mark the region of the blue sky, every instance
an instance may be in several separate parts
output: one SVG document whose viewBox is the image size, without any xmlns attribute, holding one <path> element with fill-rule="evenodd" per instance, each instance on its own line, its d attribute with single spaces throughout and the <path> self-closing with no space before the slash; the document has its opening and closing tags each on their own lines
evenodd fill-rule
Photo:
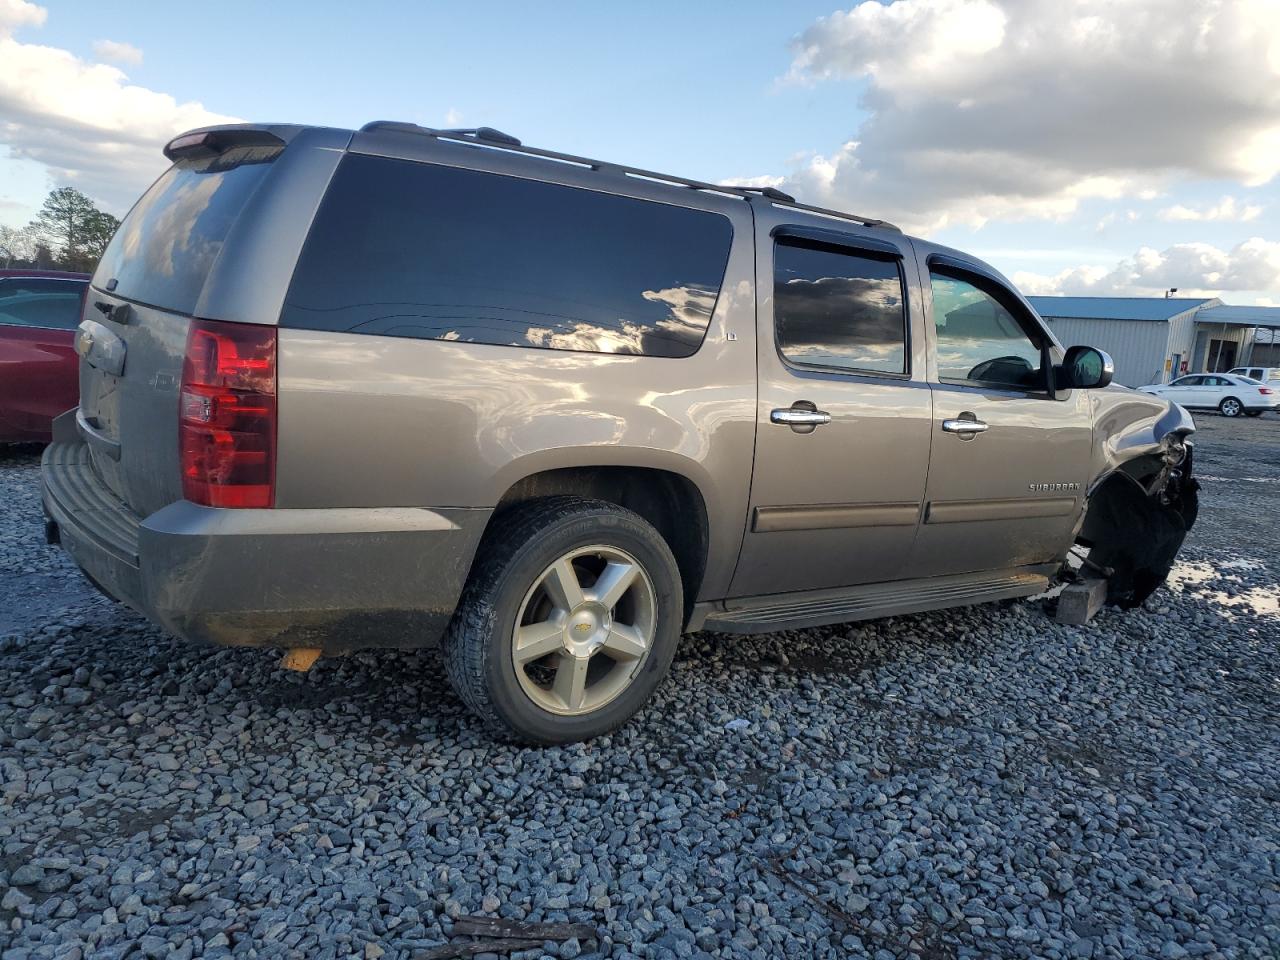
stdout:
<svg viewBox="0 0 1280 960">
<path fill-rule="evenodd" d="M 747 178 L 778 183 L 805 199 L 895 219 L 913 231 L 984 255 L 1030 292 L 1157 293 L 1167 285 L 1222 295 L 1229 302 L 1280 301 L 1280 217 L 1272 153 L 1280 153 L 1280 15 L 1273 0 L 1127 0 L 1124 4 L 1046 0 L 900 0 L 890 3 L 599 4 L 220 3 L 206 8 L 155 2 L 114 3 L 0 1 L 0 224 L 22 225 L 51 186 L 72 183 L 118 214 L 163 166 L 158 147 L 178 128 L 223 117 L 357 126 L 370 119 L 404 119 L 428 125 L 495 125 L 529 143 L 717 181 Z"/>
</svg>

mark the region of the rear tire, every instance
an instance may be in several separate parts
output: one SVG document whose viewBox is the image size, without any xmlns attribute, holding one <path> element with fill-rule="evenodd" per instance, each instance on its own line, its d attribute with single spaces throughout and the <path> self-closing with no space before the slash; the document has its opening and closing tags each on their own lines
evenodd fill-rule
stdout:
<svg viewBox="0 0 1280 960">
<path fill-rule="evenodd" d="M 448 679 L 460 698 L 495 734 L 536 745 L 564 744 L 597 737 L 623 724 L 641 708 L 667 673 L 677 645 L 684 609 L 680 572 L 668 545 L 653 527 L 632 511 L 605 501 L 559 496 L 528 501 L 495 518 L 478 552 L 470 578 L 442 644 Z"/>
<path fill-rule="evenodd" d="M 1243 407 L 1240 401 L 1233 397 L 1226 397 L 1220 403 L 1219 410 L 1222 415 L 1229 418 L 1234 418 L 1239 416 L 1243 411 Z"/>
</svg>

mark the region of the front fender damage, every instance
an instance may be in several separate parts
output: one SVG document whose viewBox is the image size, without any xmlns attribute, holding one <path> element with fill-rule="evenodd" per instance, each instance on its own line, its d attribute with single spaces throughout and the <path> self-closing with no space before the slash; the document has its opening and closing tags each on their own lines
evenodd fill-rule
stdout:
<svg viewBox="0 0 1280 960">
<path fill-rule="evenodd" d="M 1186 536 L 1197 518 L 1199 483 L 1192 477 L 1193 449 L 1185 428 L 1163 434 L 1159 452 L 1134 458 L 1113 472 L 1092 491 L 1077 542 L 1089 548 L 1086 564 L 1108 578 L 1107 602 L 1127 609 L 1138 606 L 1165 582 Z"/>
</svg>

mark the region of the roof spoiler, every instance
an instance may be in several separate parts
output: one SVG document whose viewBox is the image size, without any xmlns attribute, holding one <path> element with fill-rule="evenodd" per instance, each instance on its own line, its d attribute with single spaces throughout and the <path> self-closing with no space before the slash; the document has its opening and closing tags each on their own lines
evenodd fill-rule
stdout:
<svg viewBox="0 0 1280 960">
<path fill-rule="evenodd" d="M 239 126 L 227 126 L 197 129 L 177 136 L 164 147 L 164 155 L 171 161 L 182 159 L 205 159 L 217 156 L 232 148 L 245 147 L 284 148 L 286 141 L 274 133 L 259 127 Z"/>
</svg>

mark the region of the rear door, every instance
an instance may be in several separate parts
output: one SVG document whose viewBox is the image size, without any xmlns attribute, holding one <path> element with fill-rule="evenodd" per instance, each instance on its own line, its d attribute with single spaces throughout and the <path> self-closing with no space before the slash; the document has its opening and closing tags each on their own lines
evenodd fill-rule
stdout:
<svg viewBox="0 0 1280 960">
<path fill-rule="evenodd" d="M 917 531 L 927 470 L 931 412 L 921 337 L 922 312 L 909 241 L 899 233 L 840 224 L 817 228 L 790 223 L 785 212 L 763 203 L 757 205 L 757 328 L 758 398 L 756 452 L 745 538 L 731 593 L 735 596 L 763 595 L 892 580 L 899 575 Z"/>
<path fill-rule="evenodd" d="M 950 575 L 1030 565 L 1056 560 L 1068 548 L 1082 508 L 1092 451 L 1092 418 L 1086 390 L 1050 392 L 1048 373 L 1056 355 L 1053 342 L 1034 314 L 998 278 L 962 261 L 933 254 L 921 262 L 929 326 L 933 402 L 932 445 L 923 519 L 908 567 L 910 577 Z"/>
<path fill-rule="evenodd" d="M 1186 401 L 1178 401 L 1186 406 L 1205 409 L 1216 408 L 1226 394 L 1226 389 L 1231 384 L 1224 377 L 1213 375 L 1205 375 L 1200 377 L 1198 382 L 1187 387 L 1185 391 Z"/>
</svg>

